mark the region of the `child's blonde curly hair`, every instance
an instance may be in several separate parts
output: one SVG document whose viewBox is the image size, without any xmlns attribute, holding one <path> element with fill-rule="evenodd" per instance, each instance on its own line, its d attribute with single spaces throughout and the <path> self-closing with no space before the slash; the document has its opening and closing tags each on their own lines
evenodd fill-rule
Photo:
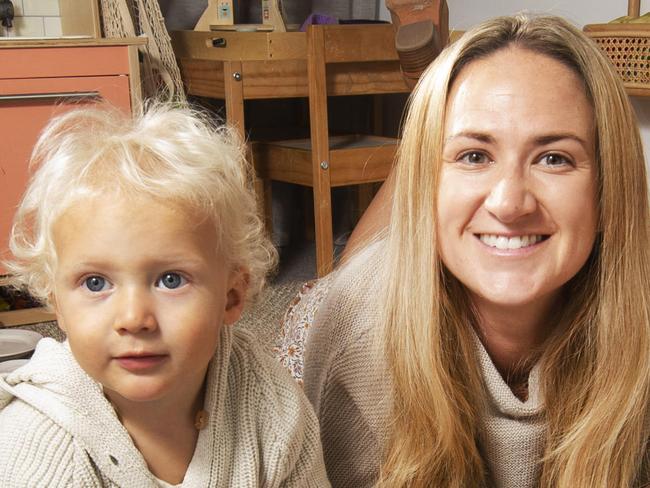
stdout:
<svg viewBox="0 0 650 488">
<path fill-rule="evenodd" d="M 10 283 L 14 286 L 27 289 L 34 297 L 49 306 L 51 302 L 57 258 L 52 236 L 54 223 L 74 203 L 87 198 L 98 197 L 107 199 L 135 196 L 145 196 L 169 202 L 212 221 L 221 252 L 232 267 L 244 270 L 248 277 L 248 297 L 254 297 L 263 285 L 267 274 L 277 263 L 277 253 L 265 235 L 252 188 L 251 170 L 244 157 L 243 145 L 234 132 L 225 127 L 217 127 L 206 114 L 187 108 L 180 108 L 153 102 L 141 114 L 131 117 L 107 106 L 74 110 L 52 120 L 42 133 L 35 147 L 30 163 L 33 174 L 23 199 L 16 212 L 9 245 L 14 257 L 4 264 L 11 274 Z"/>
</svg>

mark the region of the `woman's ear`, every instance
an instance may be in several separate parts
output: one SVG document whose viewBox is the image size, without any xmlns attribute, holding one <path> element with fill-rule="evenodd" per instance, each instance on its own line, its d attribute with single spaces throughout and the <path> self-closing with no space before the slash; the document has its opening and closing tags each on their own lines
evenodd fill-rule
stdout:
<svg viewBox="0 0 650 488">
<path fill-rule="evenodd" d="M 224 316 L 224 323 L 227 325 L 232 325 L 239 319 L 243 311 L 249 282 L 249 276 L 247 272 L 241 269 L 237 269 L 232 272 L 228 282 L 228 286 L 226 294 L 226 302 Z"/>
</svg>

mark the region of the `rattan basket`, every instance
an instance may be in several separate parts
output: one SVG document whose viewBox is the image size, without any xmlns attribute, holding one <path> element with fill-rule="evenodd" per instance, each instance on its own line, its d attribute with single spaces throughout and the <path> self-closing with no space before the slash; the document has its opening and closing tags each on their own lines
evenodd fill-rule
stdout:
<svg viewBox="0 0 650 488">
<path fill-rule="evenodd" d="M 584 32 L 594 40 L 611 61 L 622 79 L 628 93 L 637 96 L 650 96 L 650 24 L 631 24 L 618 23 L 614 24 L 593 24 L 584 26 Z M 632 17 L 639 17 L 639 0 L 628 0 L 628 15 Z"/>
</svg>

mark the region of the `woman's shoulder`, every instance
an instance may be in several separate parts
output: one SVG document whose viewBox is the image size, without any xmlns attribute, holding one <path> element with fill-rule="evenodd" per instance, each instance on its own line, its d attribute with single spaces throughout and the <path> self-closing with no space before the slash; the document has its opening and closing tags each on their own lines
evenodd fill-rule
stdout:
<svg viewBox="0 0 650 488">
<path fill-rule="evenodd" d="M 324 395 L 331 401 L 335 397 L 339 399 L 362 396 L 361 403 L 367 403 L 366 399 L 375 400 L 384 393 L 385 387 L 375 388 L 376 385 L 383 385 L 386 374 L 382 351 L 381 316 L 383 276 L 383 263 L 381 258 L 383 251 L 384 241 L 379 241 L 355 256 L 335 273 L 329 294 L 324 300 L 309 333 L 305 349 L 304 368 L 305 391 L 320 417 Z"/>
<path fill-rule="evenodd" d="M 374 343 L 380 319 L 382 290 L 384 284 L 383 275 L 383 256 L 384 240 L 368 246 L 352 257 L 343 265 L 327 278 L 330 282 L 328 292 L 315 315 L 314 323 L 309 333 L 306 348 L 310 353 L 336 350 L 340 354 L 350 345 L 362 342 Z"/>
<path fill-rule="evenodd" d="M 381 280 L 383 269 L 385 250 L 387 241 L 383 239 L 372 243 L 358 250 L 336 269 L 331 275 L 332 286 L 333 290 L 350 291 L 350 285 L 358 292 L 352 295 L 362 296 L 366 291 L 376 289 Z"/>
</svg>

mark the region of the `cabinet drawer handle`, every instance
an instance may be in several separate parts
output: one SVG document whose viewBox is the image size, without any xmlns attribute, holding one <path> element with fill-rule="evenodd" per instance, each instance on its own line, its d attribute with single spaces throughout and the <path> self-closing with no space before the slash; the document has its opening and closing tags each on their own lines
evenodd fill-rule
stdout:
<svg viewBox="0 0 650 488">
<path fill-rule="evenodd" d="M 101 97 L 99 92 L 95 91 L 88 91 L 86 92 L 70 92 L 48 93 L 24 94 L 0 95 L 0 101 L 14 101 L 27 100 L 50 99 L 92 99 Z"/>
</svg>

